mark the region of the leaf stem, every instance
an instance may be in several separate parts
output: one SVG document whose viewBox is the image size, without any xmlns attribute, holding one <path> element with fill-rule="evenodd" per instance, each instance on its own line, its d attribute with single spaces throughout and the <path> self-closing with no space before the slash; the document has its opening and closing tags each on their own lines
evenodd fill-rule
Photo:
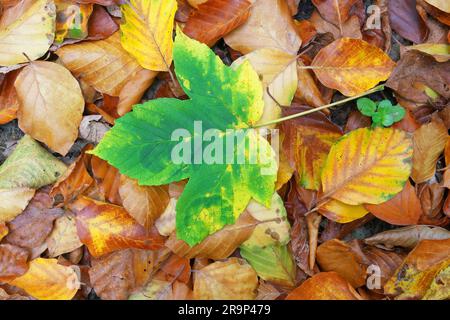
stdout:
<svg viewBox="0 0 450 320">
<path fill-rule="evenodd" d="M 363 93 L 359 95 L 351 97 L 338 101 L 309 110 L 284 117 L 280 118 L 264 123 L 255 125 L 251 128 L 259 128 L 275 124 L 301 117 L 310 114 L 336 106 L 343 104 L 376 92 L 384 90 L 384 85 L 380 85 Z"/>
</svg>

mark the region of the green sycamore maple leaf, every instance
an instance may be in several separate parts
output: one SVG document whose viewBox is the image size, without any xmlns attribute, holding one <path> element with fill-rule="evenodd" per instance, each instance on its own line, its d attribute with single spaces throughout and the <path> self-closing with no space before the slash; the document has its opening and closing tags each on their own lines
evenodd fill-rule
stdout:
<svg viewBox="0 0 450 320">
<path fill-rule="evenodd" d="M 227 224 L 233 224 L 252 198 L 267 207 L 270 205 L 276 179 L 277 165 L 274 152 L 267 140 L 255 130 L 249 130 L 261 117 L 264 104 L 262 99 L 263 93 L 262 86 L 257 74 L 247 61 L 234 69 L 223 64 L 210 48 L 188 37 L 178 30 L 175 41 L 174 52 L 175 72 L 180 84 L 190 100 L 180 100 L 169 98 L 156 99 L 134 107 L 133 111 L 118 119 L 113 127 L 91 153 L 107 161 L 124 175 L 137 179 L 140 185 L 161 185 L 189 178 L 189 180 L 176 205 L 176 236 L 192 246 L 200 242 L 210 234 L 219 230 Z M 226 161 L 198 161 L 199 150 L 211 155 L 213 159 L 229 157 Z M 215 137 L 203 138 L 197 130 L 200 122 L 203 132 L 216 132 Z M 189 161 L 174 161 L 173 152 L 179 153 L 181 158 Z M 231 156 L 226 141 L 234 142 Z M 181 138 L 173 139 L 174 132 L 182 133 Z M 243 133 L 240 139 L 235 136 L 236 131 Z"/>
</svg>

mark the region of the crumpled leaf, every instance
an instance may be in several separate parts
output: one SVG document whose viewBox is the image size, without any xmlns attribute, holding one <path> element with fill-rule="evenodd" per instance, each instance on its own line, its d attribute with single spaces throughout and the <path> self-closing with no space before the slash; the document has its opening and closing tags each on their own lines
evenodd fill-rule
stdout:
<svg viewBox="0 0 450 320">
<path fill-rule="evenodd" d="M 183 30 L 184 33 L 190 37 L 206 44 L 211 47 L 221 38 L 243 24 L 248 19 L 251 3 L 247 0 L 211 0 L 200 5 L 196 11 L 191 15 L 189 17 Z"/>
<path fill-rule="evenodd" d="M 4 12 L 0 24 L 0 46 L 3 50 L 0 54 L 0 66 L 10 66 L 26 62 L 29 60 L 35 60 L 43 56 L 48 50 L 54 39 L 56 13 L 56 9 L 52 0 L 25 0 Z"/>
<path fill-rule="evenodd" d="M 178 31 L 175 47 L 175 68 L 179 82 L 187 93 L 191 96 L 191 100 L 160 99 L 152 100 L 141 106 L 136 106 L 132 112 L 117 120 L 115 125 L 92 153 L 119 167 L 121 173 L 138 180 L 141 185 L 159 185 L 190 178 L 182 195 L 177 202 L 177 236 L 191 245 L 197 244 L 208 235 L 220 229 L 227 224 L 232 224 L 243 211 L 251 198 L 268 205 L 273 192 L 276 175 L 271 169 L 277 169 L 273 151 L 265 139 L 253 131 L 244 131 L 244 141 L 258 144 L 257 164 L 241 165 L 216 164 L 206 165 L 196 165 L 193 157 L 199 152 L 192 152 L 187 164 L 183 161 L 176 165 L 172 160 L 171 154 L 180 142 L 171 140 L 173 130 L 180 128 L 180 122 L 185 128 L 184 134 L 191 135 L 195 128 L 195 121 L 202 120 L 203 129 L 216 128 L 223 133 L 226 129 L 247 128 L 258 120 L 262 112 L 262 89 L 256 74 L 246 62 L 235 71 L 225 66 L 210 50 L 207 46 L 190 39 Z M 269 171 L 264 175 L 259 174 L 262 169 Z M 217 140 L 224 142 L 225 134 Z M 159 157 L 148 157 L 149 152 Z M 266 160 L 264 164 L 260 163 L 263 156 Z M 127 159 L 126 166 L 123 160 L 125 155 Z M 205 197 L 210 198 L 205 206 Z M 159 144 L 152 148 L 156 140 Z M 203 94 L 204 90 L 208 93 L 207 97 Z M 165 123 L 162 128 L 158 123 Z M 168 143 L 161 144 L 161 139 Z M 229 186 L 222 190 L 223 185 Z M 110 148 L 114 143 L 114 150 Z M 212 177 L 205 180 L 205 176 Z"/>
<path fill-rule="evenodd" d="M 28 268 L 28 260 L 29 254 L 27 250 L 19 247 L 7 244 L 0 244 L 0 282 L 6 282 L 18 277 L 22 275 L 27 272 Z"/>
<path fill-rule="evenodd" d="M 441 240 L 450 239 L 450 231 L 443 228 L 421 225 L 416 226 L 410 226 L 382 232 L 375 235 L 364 240 L 366 244 L 379 246 L 391 249 L 394 247 L 401 247 L 409 249 L 413 249 L 421 240 Z"/>
<path fill-rule="evenodd" d="M 96 201 L 85 197 L 81 200 L 85 203 L 85 207 L 76 214 L 76 222 L 78 234 L 82 243 L 87 246 L 92 256 L 99 257 L 108 253 L 122 249 L 130 248 L 145 249 L 156 249 L 162 247 L 162 242 L 160 238 L 154 235 L 149 235 L 146 230 L 121 207 L 107 203 Z"/>
<path fill-rule="evenodd" d="M 80 286 L 80 284 L 77 273 L 72 268 L 58 264 L 56 259 L 50 259 L 38 258 L 30 262 L 28 271 L 23 275 L 10 282 L 11 284 L 24 290 L 32 296 L 40 300 L 70 300 L 74 297 Z"/>
<path fill-rule="evenodd" d="M 206 300 L 250 300 L 255 298 L 258 281 L 257 275 L 250 265 L 245 262 L 245 260 L 232 257 L 223 261 L 217 261 L 197 271 L 194 283 L 194 295 L 195 299 Z"/>
<path fill-rule="evenodd" d="M 402 190 L 411 172 L 412 144 L 411 140 L 404 131 L 387 128 L 378 128 L 374 129 L 362 128 L 346 134 L 332 147 L 324 166 L 322 173 L 322 185 L 324 194 L 347 204 L 358 205 L 367 203 L 378 204 L 389 200 Z"/>
<path fill-rule="evenodd" d="M 37 61 L 31 63 L 22 70 L 18 76 L 15 83 L 15 87 L 21 104 L 18 112 L 19 126 L 21 130 L 30 135 L 35 139 L 45 143 L 53 150 L 56 151 L 62 155 L 66 155 L 78 136 L 78 127 L 81 121 L 85 102 L 79 84 L 69 71 L 61 65 L 52 62 L 42 61 Z"/>
<path fill-rule="evenodd" d="M 397 299 L 422 299 L 432 284 L 435 278 L 441 270 L 446 269 L 450 263 L 450 239 L 446 240 L 423 240 L 411 251 L 402 264 L 397 270 L 396 274 L 388 281 L 384 287 L 385 294 L 393 296 Z"/>
<path fill-rule="evenodd" d="M 343 94 L 347 96 L 354 96 L 362 93 L 372 88 L 380 82 L 387 80 L 396 65 L 382 50 L 369 44 L 363 40 L 347 38 L 342 38 L 335 41 L 321 50 L 315 57 L 311 64 L 311 67 L 318 78 L 325 86 L 338 90 Z"/>
<path fill-rule="evenodd" d="M 172 51 L 173 47 L 172 34 L 175 13 L 177 9 L 177 0 L 156 1 L 136 0 L 130 0 L 129 2 L 121 6 L 122 14 L 124 22 L 120 27 L 121 33 L 121 43 L 124 49 L 139 62 L 141 66 L 147 69 L 155 71 L 168 71 L 172 61 Z"/>
<path fill-rule="evenodd" d="M 315 275 L 304 282 L 297 288 L 292 291 L 287 297 L 286 300 L 363 300 L 350 284 L 335 272 L 322 272 Z"/>
<path fill-rule="evenodd" d="M 302 42 L 296 31 L 289 9 L 285 1 L 279 0 L 266 0 L 262 1 L 256 0 L 251 0 L 252 4 L 250 12 L 250 16 L 246 23 L 225 37 L 225 42 L 235 50 L 239 51 L 244 54 L 249 53 L 258 49 L 267 48 L 275 48 L 293 55 L 297 54 Z"/>
<path fill-rule="evenodd" d="M 29 136 L 25 135 L 19 142 L 11 155 L 3 163 L 0 167 L 0 188 L 4 189 L 25 188 L 31 188 L 36 189 L 45 186 L 54 182 L 66 171 L 66 167 L 63 163 L 48 152 Z"/>
</svg>

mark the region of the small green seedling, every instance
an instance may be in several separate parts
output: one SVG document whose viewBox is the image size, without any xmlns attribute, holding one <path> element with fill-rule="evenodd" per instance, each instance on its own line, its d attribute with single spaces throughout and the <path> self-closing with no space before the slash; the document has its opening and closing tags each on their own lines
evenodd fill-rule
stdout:
<svg viewBox="0 0 450 320">
<path fill-rule="evenodd" d="M 379 102 L 375 102 L 368 98 L 362 98 L 357 100 L 357 106 L 359 111 L 364 115 L 372 118 L 372 127 L 382 127 L 380 126 L 388 127 L 392 125 L 397 122 L 401 121 L 404 117 L 406 113 L 405 109 L 399 105 L 394 105 L 388 100 L 383 100 Z"/>
</svg>

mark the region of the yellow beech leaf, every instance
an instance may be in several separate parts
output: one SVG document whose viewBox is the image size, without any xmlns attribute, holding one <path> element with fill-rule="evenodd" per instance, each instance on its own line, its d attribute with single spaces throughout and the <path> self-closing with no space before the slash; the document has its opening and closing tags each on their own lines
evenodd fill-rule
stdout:
<svg viewBox="0 0 450 320">
<path fill-rule="evenodd" d="M 173 40 L 172 36 L 173 32 L 174 17 L 177 10 L 177 0 L 130 0 L 128 3 L 121 6 L 124 23 L 120 26 L 121 32 L 121 41 L 123 48 L 136 58 L 140 65 L 147 69 L 155 71 L 168 71 L 173 59 Z"/>
<path fill-rule="evenodd" d="M 404 131 L 390 128 L 378 128 L 374 129 L 360 128 L 345 135 L 332 146 L 322 172 L 322 185 L 324 198 L 330 197 L 350 205 L 371 204 L 379 204 L 392 198 L 402 190 L 411 172 L 413 151 L 411 138 Z"/>
<path fill-rule="evenodd" d="M 23 212 L 26 207 L 31 199 L 33 198 L 35 191 L 34 189 L 26 188 L 17 188 L 13 189 L 0 189 L 0 223 L 12 221 L 16 216 Z"/>
<path fill-rule="evenodd" d="M 9 233 L 9 229 L 8 228 L 4 222 L 0 222 L 0 241 Z"/>
<path fill-rule="evenodd" d="M 34 297 L 41 300 L 69 300 L 73 298 L 80 287 L 80 283 L 76 271 L 70 267 L 59 265 L 56 259 L 51 259 L 37 258 L 29 263 L 29 270 L 23 275 L 10 282 L 10 284 L 25 290 L 29 294 Z"/>
<path fill-rule="evenodd" d="M 362 93 L 372 88 L 389 77 L 395 66 L 395 62 L 391 60 L 389 56 L 380 49 L 362 40 L 349 38 L 340 38 L 319 51 L 312 63 L 311 67 L 318 78 L 324 85 L 330 88 L 339 90 L 343 94 L 347 96 L 354 96 Z"/>
<path fill-rule="evenodd" d="M 251 266 L 242 259 L 233 257 L 223 261 L 217 261 L 199 270 L 196 275 L 194 282 L 194 295 L 195 299 L 204 300 L 247 300 L 254 299 L 256 295 L 256 290 L 258 286 L 258 278 L 256 273 Z"/>
<path fill-rule="evenodd" d="M 327 218 L 334 221 L 341 223 L 347 223 L 361 218 L 365 216 L 369 211 L 362 205 L 349 205 L 342 202 L 338 200 L 333 199 L 329 199 L 328 201 L 318 207 L 318 212 Z"/>
<path fill-rule="evenodd" d="M 85 102 L 78 82 L 66 68 L 56 63 L 44 61 L 36 61 L 31 63 L 23 69 L 16 79 L 15 86 L 21 104 L 19 108 L 18 116 L 20 129 L 37 140 L 46 144 L 53 150 L 63 155 L 67 154 L 78 136 L 78 130 L 82 117 Z"/>
<path fill-rule="evenodd" d="M 121 46 L 119 32 L 116 32 L 110 37 L 104 40 L 94 41 L 87 41 L 61 47 L 56 53 L 60 58 L 64 65 L 78 78 L 93 87 L 99 92 L 113 96 L 119 96 L 123 87 L 143 69 L 134 58 L 127 53 Z"/>
<path fill-rule="evenodd" d="M 114 251 L 128 248 L 147 249 L 151 250 L 158 249 L 162 246 L 162 238 L 158 235 L 148 234 L 147 230 L 128 214 L 123 207 L 97 201 L 84 197 L 80 201 L 82 210 L 76 214 L 76 222 L 78 235 L 82 243 L 87 246 L 92 256 L 99 257 L 103 255 Z"/>
<path fill-rule="evenodd" d="M 28 61 L 28 59 L 35 60 L 43 56 L 48 50 L 54 39 L 56 13 L 56 9 L 53 0 L 26 0 L 20 2 L 15 6 L 5 11 L 0 22 L 0 66 L 10 66 Z"/>
</svg>

